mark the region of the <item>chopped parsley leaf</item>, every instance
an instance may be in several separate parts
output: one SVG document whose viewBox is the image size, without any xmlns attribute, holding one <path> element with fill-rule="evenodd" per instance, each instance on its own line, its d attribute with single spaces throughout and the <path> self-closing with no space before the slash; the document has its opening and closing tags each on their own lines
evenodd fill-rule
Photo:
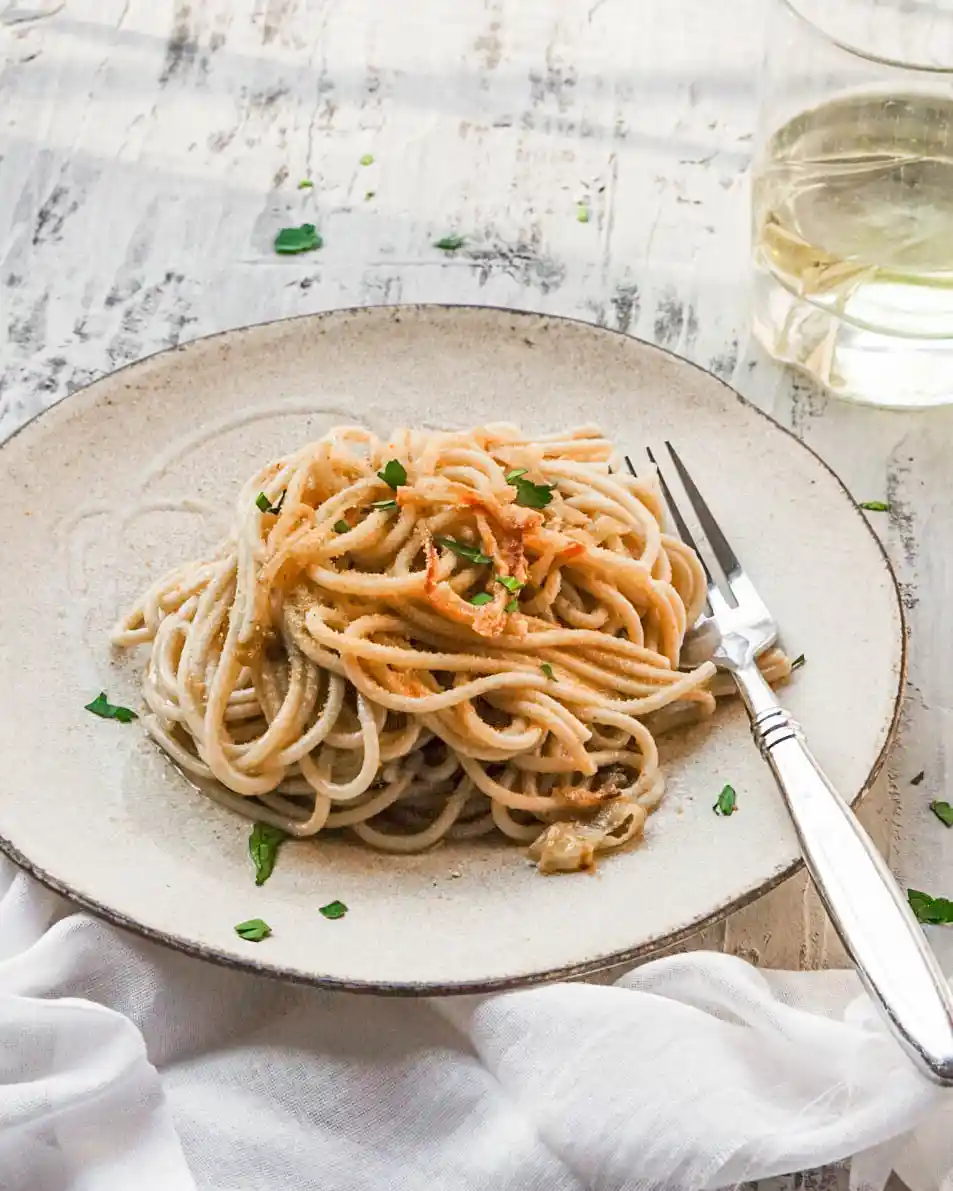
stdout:
<svg viewBox="0 0 953 1191">
<path fill-rule="evenodd" d="M 403 465 L 396 459 L 392 459 L 386 463 L 383 469 L 377 473 L 378 477 L 382 480 L 395 491 L 398 487 L 406 484 L 407 480 L 407 472 Z"/>
<path fill-rule="evenodd" d="M 277 233 L 274 243 L 275 252 L 279 254 L 295 254 L 318 249 L 323 246 L 323 240 L 313 224 L 306 224 L 296 227 L 283 228 Z"/>
<path fill-rule="evenodd" d="M 314 184 L 312 180 L 306 178 L 299 181 L 298 185 L 298 189 L 301 190 L 309 189 L 313 188 Z"/>
<path fill-rule="evenodd" d="M 907 894 L 910 906 L 915 916 L 919 922 L 927 924 L 953 924 L 953 901 L 945 898 L 936 898 L 915 889 L 908 889 Z"/>
<path fill-rule="evenodd" d="M 577 221 L 581 223 L 588 223 L 590 216 L 589 209 L 586 204 L 581 203 L 577 204 L 576 215 Z"/>
<path fill-rule="evenodd" d="M 546 507 L 552 501 L 552 495 L 555 485 L 537 484 L 518 476 L 512 482 L 517 490 L 516 504 L 523 507 L 540 509 Z"/>
<path fill-rule="evenodd" d="M 254 824 L 248 842 L 248 849 L 256 871 L 256 886 L 261 886 L 270 876 L 273 871 L 279 848 L 287 837 L 287 833 L 278 827 L 259 822 Z"/>
<path fill-rule="evenodd" d="M 271 927 L 260 918 L 258 919 L 252 919 L 235 926 L 236 933 L 244 940 L 254 942 L 260 942 L 271 934 Z"/>
<path fill-rule="evenodd" d="M 932 801 L 930 804 L 930 809 L 939 820 L 947 827 L 953 827 L 953 807 L 948 802 L 942 801 Z"/>
<path fill-rule="evenodd" d="M 717 814 L 723 816 L 729 816 L 737 810 L 736 795 L 734 788 L 730 785 L 725 785 L 712 809 Z"/>
<path fill-rule="evenodd" d="M 374 162 L 374 155 L 367 153 L 360 157 L 359 164 L 363 167 L 371 166 Z"/>
<path fill-rule="evenodd" d="M 792 661 L 791 666 L 791 670 L 792 672 L 803 666 L 806 660 L 803 653 Z"/>
<path fill-rule="evenodd" d="M 555 677 L 553 669 L 549 662 L 540 664 L 540 669 L 548 679 L 554 679 Z"/>
<path fill-rule="evenodd" d="M 913 786 L 917 786 L 924 780 L 926 771 L 922 770 L 914 776 L 910 783 Z"/>
<path fill-rule="evenodd" d="M 272 505 L 267 495 L 263 492 L 259 492 L 255 502 L 260 511 L 267 514 L 272 514 L 276 516 L 280 514 L 285 498 L 287 490 L 285 488 L 282 492 L 277 504 Z"/>
<path fill-rule="evenodd" d="M 859 507 L 864 510 L 880 512 L 890 512 L 890 505 L 883 501 L 875 500 L 869 501 L 861 502 Z"/>
<path fill-rule="evenodd" d="M 492 563 L 492 559 L 483 553 L 477 548 L 449 537 L 437 537 L 436 540 L 438 544 L 450 550 L 466 560 L 479 565 L 487 565 Z"/>
<path fill-rule="evenodd" d="M 496 575 L 496 581 L 506 588 L 510 594 L 516 594 L 525 585 L 524 581 L 519 580 L 513 576 Z"/>
<path fill-rule="evenodd" d="M 334 523 L 333 528 L 337 533 L 342 534 L 348 532 L 351 528 L 348 523 L 343 518 Z"/>
<path fill-rule="evenodd" d="M 510 613 L 514 613 L 519 611 L 519 600 L 516 598 L 512 598 L 505 606 L 505 612 Z"/>
<path fill-rule="evenodd" d="M 448 253 L 453 253 L 460 249 L 464 243 L 464 237 L 457 235 L 448 235 L 434 242 L 434 247 Z"/>
<path fill-rule="evenodd" d="M 491 603 L 493 598 L 488 592 L 481 592 L 471 597 L 469 601 L 472 605 L 481 606 Z"/>
<path fill-rule="evenodd" d="M 375 196 L 376 191 L 370 190 L 365 193 L 364 200 L 366 202 L 372 200 Z"/>
<path fill-rule="evenodd" d="M 335 900 L 319 908 L 319 912 L 327 919 L 332 920 L 343 918 L 348 911 L 348 907 L 344 903 L 339 900 Z"/>
<path fill-rule="evenodd" d="M 397 507 L 397 503 L 395 499 L 387 499 L 385 500 L 371 502 L 371 508 L 379 510 L 385 510 L 394 509 Z"/>
<path fill-rule="evenodd" d="M 507 483 L 511 484 L 515 484 L 518 479 L 527 474 L 528 470 L 527 468 L 522 468 L 518 469 L 514 469 L 505 476 Z"/>
<path fill-rule="evenodd" d="M 115 720 L 121 723 L 128 723 L 138 718 L 137 713 L 124 706 L 114 705 L 109 702 L 105 692 L 101 692 L 96 698 L 86 705 L 84 709 L 101 718 Z"/>
</svg>

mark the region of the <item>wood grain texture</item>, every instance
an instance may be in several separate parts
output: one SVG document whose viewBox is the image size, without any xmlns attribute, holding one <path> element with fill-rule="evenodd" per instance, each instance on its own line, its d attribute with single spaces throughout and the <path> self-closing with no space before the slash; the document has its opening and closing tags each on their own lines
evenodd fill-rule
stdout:
<svg viewBox="0 0 953 1191">
<path fill-rule="evenodd" d="M 891 514 L 871 514 L 897 568 L 912 633 L 910 692 L 901 743 L 863 814 L 904 882 L 953 895 L 953 839 L 926 809 L 946 789 L 953 731 L 953 624 L 947 608 L 953 588 L 953 538 L 949 470 L 953 411 L 900 415 L 842 405 L 765 359 L 746 331 L 747 171 L 756 122 L 761 4 L 738 0 L 729 8 L 692 0 L 424 0 L 409 6 L 362 0 L 25 0 L 0 9 L 0 297 L 0 434 L 109 369 L 187 339 L 228 327 L 340 306 L 435 301 L 496 304 L 576 317 L 658 342 L 715 371 L 821 452 L 860 499 L 889 498 Z M 817 966 L 842 960 L 814 895 L 797 879 L 697 940 L 773 966 Z M 270 247 L 278 227 L 305 221 L 319 225 L 326 247 L 303 257 L 277 258 Z M 467 237 L 462 251 L 446 256 L 432 242 L 451 231 Z M 865 697 L 845 678 L 845 699 Z"/>
</svg>

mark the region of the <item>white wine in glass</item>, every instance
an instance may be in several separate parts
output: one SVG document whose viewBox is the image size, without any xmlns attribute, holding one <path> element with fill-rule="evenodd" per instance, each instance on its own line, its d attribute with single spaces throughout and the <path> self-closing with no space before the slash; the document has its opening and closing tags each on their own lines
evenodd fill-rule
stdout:
<svg viewBox="0 0 953 1191">
<path fill-rule="evenodd" d="M 868 403 L 900 408 L 953 402 L 953 83 L 937 63 L 907 65 L 867 55 L 826 35 L 788 0 L 776 0 L 780 12 L 771 23 L 776 38 L 780 29 L 789 48 L 792 37 L 815 42 L 812 54 L 798 53 L 799 69 L 766 103 L 753 180 L 754 297 L 753 326 L 757 338 L 774 357 L 805 370 L 836 395 Z M 807 91 L 816 101 L 776 123 L 779 113 L 803 103 Z M 866 3 L 868 34 L 872 10 L 891 11 L 890 4 Z M 770 90 L 772 49 L 770 39 L 765 78 Z M 847 0 L 847 10 L 861 1 Z"/>
</svg>

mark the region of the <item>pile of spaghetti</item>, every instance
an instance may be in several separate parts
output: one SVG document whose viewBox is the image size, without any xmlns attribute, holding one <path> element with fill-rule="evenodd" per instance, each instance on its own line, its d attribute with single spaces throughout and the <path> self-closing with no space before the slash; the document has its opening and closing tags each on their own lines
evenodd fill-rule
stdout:
<svg viewBox="0 0 953 1191">
<path fill-rule="evenodd" d="M 300 837 L 345 827 L 373 847 L 406 854 L 442 840 L 497 832 L 528 845 L 543 872 L 578 869 L 638 836 L 664 789 L 651 724 L 659 712 L 712 713 L 711 663 L 680 673 L 681 642 L 704 605 L 705 577 L 693 552 L 662 530 L 663 514 L 655 478 L 637 479 L 610 466 L 611 446 L 596 429 L 585 428 L 550 438 L 528 438 L 508 424 L 462 432 L 399 431 L 386 444 L 362 428 L 342 428 L 261 470 L 241 489 L 231 535 L 208 557 L 177 568 L 148 590 L 115 630 L 116 645 L 152 644 L 144 682 L 147 730 L 202 789 L 234 809 Z"/>
</svg>

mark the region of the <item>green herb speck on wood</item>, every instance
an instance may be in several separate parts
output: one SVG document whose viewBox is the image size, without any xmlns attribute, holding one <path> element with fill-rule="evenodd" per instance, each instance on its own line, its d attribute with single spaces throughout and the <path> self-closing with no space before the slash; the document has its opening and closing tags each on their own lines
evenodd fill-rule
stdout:
<svg viewBox="0 0 953 1191">
<path fill-rule="evenodd" d="M 348 911 L 348 907 L 340 900 L 335 900 L 319 908 L 320 914 L 328 920 L 335 920 L 343 918 Z"/>
<path fill-rule="evenodd" d="M 279 254 L 297 254 L 322 248 L 323 240 L 313 224 L 307 223 L 296 227 L 283 228 L 277 233 L 274 243 L 275 252 Z"/>
</svg>

